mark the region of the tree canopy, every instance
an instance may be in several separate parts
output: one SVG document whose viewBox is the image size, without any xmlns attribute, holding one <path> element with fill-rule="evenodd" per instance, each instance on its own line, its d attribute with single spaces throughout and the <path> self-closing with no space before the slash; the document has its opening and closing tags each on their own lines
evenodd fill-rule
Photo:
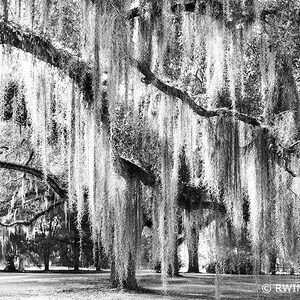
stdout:
<svg viewBox="0 0 300 300">
<path fill-rule="evenodd" d="M 136 284 L 134 275 L 139 259 L 141 234 L 146 215 L 151 221 L 154 234 L 153 243 L 155 255 L 161 263 L 162 277 L 165 284 L 168 271 L 173 268 L 179 233 L 184 229 L 187 240 L 195 226 L 198 230 L 212 221 L 216 246 L 216 260 L 220 259 L 222 228 L 227 221 L 232 225 L 237 247 L 245 232 L 249 234 L 256 263 L 270 253 L 270 248 L 278 256 L 298 265 L 299 217 L 299 145 L 300 129 L 299 74 L 300 1 L 219 0 L 161 0 L 149 1 L 91 0 L 45 1 L 25 0 L 13 1 L 1 0 L 0 38 L 1 62 L 0 101 L 2 125 L 0 166 L 3 178 L 13 176 L 10 169 L 26 175 L 16 179 L 13 185 L 3 185 L 3 190 L 10 189 L 13 200 L 3 197 L 0 202 L 12 207 L 4 209 L 1 224 L 5 227 L 16 224 L 28 225 L 53 208 L 66 203 L 65 209 L 77 211 L 78 231 L 82 234 L 81 222 L 87 205 L 94 244 L 100 241 L 111 260 L 113 282 L 133 288 Z M 16 202 L 23 206 L 28 195 L 35 190 L 37 195 L 52 201 L 41 210 L 33 209 L 34 215 L 26 219 L 11 215 Z M 213 211 L 213 217 L 208 218 L 207 210 Z"/>
</svg>

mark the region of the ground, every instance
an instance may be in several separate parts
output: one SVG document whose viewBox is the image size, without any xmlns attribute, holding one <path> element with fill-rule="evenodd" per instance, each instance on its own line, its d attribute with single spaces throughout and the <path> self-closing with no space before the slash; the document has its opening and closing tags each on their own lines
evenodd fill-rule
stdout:
<svg viewBox="0 0 300 300">
<path fill-rule="evenodd" d="M 140 285 L 143 289 L 139 292 L 129 292 L 112 289 L 109 288 L 109 272 L 97 273 L 93 271 L 88 272 L 76 274 L 72 273 L 41 273 L 37 272 L 23 273 L 8 273 L 0 272 L 0 299 L 67 299 L 71 300 L 76 299 L 86 300 L 90 299 L 121 300 L 129 300 L 176 299 L 214 299 L 215 293 L 215 276 L 207 274 L 187 274 L 183 273 L 181 277 L 170 279 L 165 293 L 161 283 L 160 275 L 149 271 L 141 271 L 138 276 Z M 242 298 L 246 300 L 259 299 L 276 299 L 280 300 L 295 299 L 300 299 L 300 277 L 296 276 L 260 276 L 258 279 L 253 276 L 246 276 L 222 275 L 220 278 L 222 299 L 230 300 Z M 271 287 L 271 293 L 263 293 L 262 288 L 268 292 Z"/>
</svg>

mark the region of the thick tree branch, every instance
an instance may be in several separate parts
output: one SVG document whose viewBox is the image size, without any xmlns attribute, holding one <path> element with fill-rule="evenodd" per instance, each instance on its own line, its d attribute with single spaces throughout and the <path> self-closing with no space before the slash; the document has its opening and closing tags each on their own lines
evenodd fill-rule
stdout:
<svg viewBox="0 0 300 300">
<path fill-rule="evenodd" d="M 156 182 L 156 179 L 154 175 L 151 171 L 150 169 L 147 169 L 125 158 L 121 157 L 119 157 L 118 161 L 119 163 L 121 174 L 126 177 L 139 179 L 141 181 L 146 185 L 149 186 L 154 186 Z"/>
<path fill-rule="evenodd" d="M 19 220 L 9 223 L 5 223 L 0 221 L 0 226 L 7 227 L 11 227 L 20 225 L 29 226 L 42 216 L 53 210 L 58 207 L 64 204 L 65 202 L 65 200 L 61 200 L 57 202 L 56 202 L 51 205 L 46 209 L 35 214 L 31 219 L 27 220 Z"/>
<path fill-rule="evenodd" d="M 202 187 L 197 187 L 184 183 L 179 185 L 178 194 L 178 205 L 183 208 L 187 210 L 188 212 L 201 208 L 206 210 L 207 209 L 214 211 L 218 211 L 221 213 L 225 214 L 226 212 L 226 208 L 223 204 L 216 201 L 207 201 L 208 197 L 208 194 L 206 189 Z"/>
<path fill-rule="evenodd" d="M 58 49 L 48 40 L 29 31 L 25 31 L 18 27 L 2 20 L 0 23 L 0 44 L 5 44 L 10 45 L 23 51 L 31 54 L 36 58 L 53 66 L 65 72 L 79 87 L 84 94 L 86 99 L 90 102 L 93 98 L 92 79 L 92 73 L 90 68 L 84 61 L 70 53 L 62 49 Z"/>
<path fill-rule="evenodd" d="M 37 219 L 65 203 L 68 197 L 67 191 L 61 188 L 55 180 L 48 175 L 45 177 L 44 173 L 41 171 L 26 165 L 22 165 L 11 163 L 0 161 L 0 168 L 17 171 L 23 172 L 27 174 L 30 174 L 42 180 L 45 180 L 46 182 L 61 199 L 61 200 L 54 203 L 48 207 L 48 208 L 37 213 L 29 220 L 19 220 L 9 223 L 5 223 L 0 221 L 0 225 L 6 227 L 11 227 L 15 226 L 20 225 L 28 226 L 34 223 Z"/>
<path fill-rule="evenodd" d="M 226 108 L 222 108 L 211 110 L 206 109 L 202 106 L 196 104 L 193 98 L 186 92 L 173 86 L 167 84 L 158 78 L 156 76 L 150 69 L 146 63 L 143 63 L 133 58 L 130 58 L 131 63 L 146 77 L 147 81 L 159 90 L 169 96 L 180 99 L 181 101 L 189 106 L 195 114 L 206 118 L 222 116 L 233 117 L 241 121 L 249 124 L 254 126 L 258 126 L 262 127 L 262 125 L 256 118 L 239 112 L 235 110 L 230 110 Z"/>
<path fill-rule="evenodd" d="M 7 162 L 1 161 L 0 162 L 0 168 L 1 168 L 18 171 L 33 175 L 34 176 L 40 179 L 45 181 L 53 190 L 59 197 L 63 199 L 67 199 L 67 191 L 61 188 L 60 187 L 55 180 L 48 175 L 45 177 L 44 173 L 41 171 L 34 168 L 22 165 Z"/>
</svg>

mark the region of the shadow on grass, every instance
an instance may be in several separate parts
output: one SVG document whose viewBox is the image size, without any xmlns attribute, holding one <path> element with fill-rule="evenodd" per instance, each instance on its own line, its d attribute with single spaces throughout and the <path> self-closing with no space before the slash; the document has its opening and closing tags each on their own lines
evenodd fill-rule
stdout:
<svg viewBox="0 0 300 300">
<path fill-rule="evenodd" d="M 21 271 L 17 270 L 12 272 L 4 271 L 5 270 L 0 270 L 0 273 L 13 274 L 21 274 L 25 273 L 34 274 L 40 273 L 55 274 L 109 274 L 110 272 L 110 270 L 103 270 L 99 271 L 93 270 L 47 270 L 49 271 L 41 270 L 27 270 Z"/>
</svg>

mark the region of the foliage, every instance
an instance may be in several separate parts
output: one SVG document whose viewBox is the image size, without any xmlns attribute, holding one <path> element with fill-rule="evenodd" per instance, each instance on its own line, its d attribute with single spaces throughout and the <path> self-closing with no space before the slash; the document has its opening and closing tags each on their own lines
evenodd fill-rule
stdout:
<svg viewBox="0 0 300 300">
<path fill-rule="evenodd" d="M 252 275 L 254 270 L 254 266 L 252 256 L 250 253 L 243 252 L 239 252 L 241 253 L 228 255 L 228 257 L 218 261 L 219 262 L 213 262 L 209 263 L 206 267 L 206 272 L 215 274 L 216 272 L 216 266 L 218 263 L 218 267 L 222 274 L 233 274 Z"/>
<path fill-rule="evenodd" d="M 0 40 L 8 46 L 0 46 L 3 65 L 1 86 L 4 134 L 0 146 L 16 150 L 16 154 L 4 158 L 26 163 L 25 157 L 32 151 L 36 154 L 29 164 L 43 170 L 43 174 L 53 174 L 67 192 L 69 209 L 76 209 L 77 229 L 82 241 L 84 233 L 83 220 L 88 210 L 93 244 L 101 244 L 111 259 L 113 283 L 136 288 L 134 275 L 140 256 L 143 213 L 150 215 L 153 226 L 153 255 L 161 264 L 162 278 L 165 286 L 170 267 L 174 270 L 174 257 L 180 226 L 184 226 L 187 234 L 194 226 L 199 228 L 207 215 L 201 208 L 203 197 L 210 202 L 215 222 L 216 262 L 217 270 L 222 267 L 219 254 L 222 244 L 219 223 L 229 222 L 233 227 L 236 240 L 250 232 L 255 267 L 263 252 L 267 254 L 269 245 L 279 256 L 298 261 L 297 245 L 299 240 L 298 195 L 292 195 L 289 182 L 300 173 L 298 144 L 300 123 L 299 89 L 299 1 L 198 1 L 187 3 L 168 1 L 140 1 L 138 8 L 134 3 L 120 0 L 81 2 L 72 0 L 62 3 L 58 1 L 32 2 L 28 5 L 3 2 L 4 19 L 0 26 Z M 1 188 L 5 205 L 3 212 L 9 221 L 14 219 L 12 213 L 20 203 L 25 218 L 45 201 L 45 206 L 56 201 L 55 193 L 44 183 L 36 180 L 38 204 L 27 204 L 27 193 L 33 193 L 32 180 L 24 175 L 20 180 L 4 170 L 2 176 L 14 181 Z M 16 124 L 21 125 L 22 137 L 9 148 L 5 143 L 10 132 L 17 137 Z M 235 258 L 222 262 L 227 272 L 237 272 Z M 74 52 L 56 49 L 44 35 L 71 48 Z M 155 184 L 140 180 L 150 169 L 156 176 Z M 182 207 L 188 211 L 183 222 L 178 212 Z M 17 79 L 7 85 L 10 75 Z M 244 257 L 244 270 L 250 262 Z M 23 31 L 27 26 L 33 31 Z M 13 194 L 12 201 L 6 199 Z"/>
</svg>

